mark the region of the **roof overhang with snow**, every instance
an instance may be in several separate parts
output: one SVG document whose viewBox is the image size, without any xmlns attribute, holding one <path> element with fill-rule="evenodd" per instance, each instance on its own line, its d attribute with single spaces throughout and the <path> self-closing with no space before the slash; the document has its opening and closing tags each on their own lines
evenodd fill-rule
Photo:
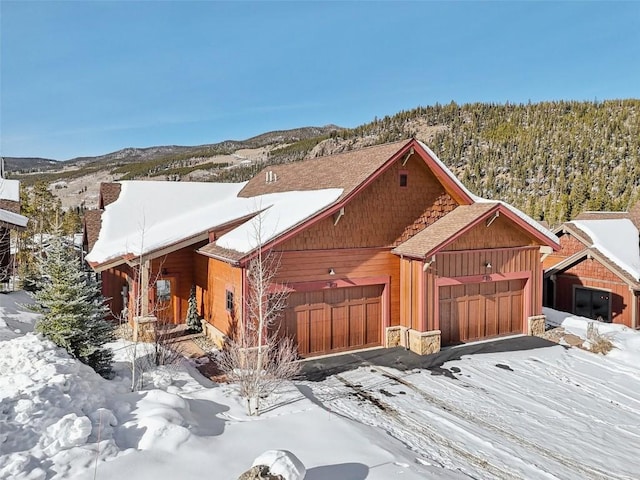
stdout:
<svg viewBox="0 0 640 480">
<path fill-rule="evenodd" d="M 640 232 L 631 220 L 624 218 L 610 218 L 608 219 L 586 220 L 574 220 L 566 223 L 558 228 L 558 232 L 568 232 L 585 245 L 585 251 L 579 252 L 548 269 L 549 275 L 564 270 L 590 254 L 627 282 L 631 278 L 635 286 L 640 285 Z"/>
<path fill-rule="evenodd" d="M 19 189 L 20 183 L 18 180 L 12 180 L 8 179 L 0 178 L 0 200 L 7 200 L 16 202 L 20 201 Z"/>
<path fill-rule="evenodd" d="M 2 209 L 0 209 L 0 225 L 7 228 L 22 229 L 26 227 L 28 222 L 28 218 L 22 215 Z"/>
<path fill-rule="evenodd" d="M 122 183 L 122 188 L 117 200 L 107 206 L 102 216 L 102 226 L 96 243 L 86 258 L 95 270 L 104 270 L 126 262 L 134 263 L 154 258 L 208 239 L 209 232 L 234 223 L 239 224 L 216 240 L 218 245 L 235 251 L 247 253 L 307 219 L 334 202 L 342 194 L 342 189 L 332 189 L 268 194 L 250 198 L 236 196 L 245 184 L 181 182 L 130 181 Z"/>
</svg>

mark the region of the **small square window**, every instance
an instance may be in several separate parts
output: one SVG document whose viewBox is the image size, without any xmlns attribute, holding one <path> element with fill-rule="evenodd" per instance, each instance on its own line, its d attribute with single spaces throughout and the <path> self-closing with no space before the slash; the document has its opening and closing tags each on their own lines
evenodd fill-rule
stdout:
<svg viewBox="0 0 640 480">
<path fill-rule="evenodd" d="M 400 173 L 399 177 L 399 181 L 400 187 L 407 187 L 408 181 L 408 174 L 406 173 Z"/>
<path fill-rule="evenodd" d="M 226 293 L 226 310 L 230 312 L 234 312 L 234 293 L 231 291 L 227 290 Z"/>
</svg>

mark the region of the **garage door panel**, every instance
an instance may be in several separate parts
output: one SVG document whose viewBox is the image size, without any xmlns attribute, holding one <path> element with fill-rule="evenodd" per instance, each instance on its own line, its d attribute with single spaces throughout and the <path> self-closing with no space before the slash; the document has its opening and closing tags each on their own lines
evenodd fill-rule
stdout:
<svg viewBox="0 0 640 480">
<path fill-rule="evenodd" d="M 465 322 L 466 340 L 482 338 L 484 335 L 484 312 L 481 307 L 481 300 L 476 292 L 473 298 L 469 298 L 467 305 L 467 322 Z M 475 291 L 480 292 L 478 287 Z"/>
<path fill-rule="evenodd" d="M 317 308 L 309 311 L 309 342 L 310 346 L 309 353 L 315 353 L 325 351 L 329 347 L 328 342 L 328 337 L 327 333 L 330 329 L 324 312 L 324 308 Z"/>
<path fill-rule="evenodd" d="M 440 287 L 439 293 L 440 327 L 442 334 L 442 345 L 462 343 L 502 335 L 517 333 L 522 333 L 524 312 L 524 280 L 510 280 L 512 281 L 487 282 Z"/>
<path fill-rule="evenodd" d="M 499 319 L 499 335 L 510 333 L 511 329 L 511 319 L 512 311 L 511 298 L 508 296 L 499 296 L 497 299 L 498 303 Z"/>
<path fill-rule="evenodd" d="M 366 306 L 366 317 L 365 344 L 381 344 L 381 326 L 379 320 L 382 316 L 380 301 L 375 303 L 369 302 Z"/>
<path fill-rule="evenodd" d="M 334 305 L 331 309 L 331 334 L 332 342 L 330 346 L 331 349 L 340 349 L 347 348 L 349 344 L 349 328 L 348 319 L 345 306 L 341 306 L 335 307 Z"/>
<path fill-rule="evenodd" d="M 354 347 L 365 345 L 364 338 L 365 325 L 364 304 L 359 305 L 349 305 L 348 309 L 349 315 L 349 345 Z"/>
<path fill-rule="evenodd" d="M 485 336 L 488 337 L 495 336 L 499 334 L 498 325 L 498 312 L 496 306 L 496 300 L 494 296 L 488 296 L 485 300 Z"/>
<path fill-rule="evenodd" d="M 311 292 L 296 292 L 289 296 L 289 305 L 284 314 L 287 333 L 297 341 L 301 356 L 316 355 L 364 347 L 381 345 L 382 336 L 382 305 L 381 296 L 384 289 L 384 284 L 360 287 L 335 288 Z"/>
</svg>

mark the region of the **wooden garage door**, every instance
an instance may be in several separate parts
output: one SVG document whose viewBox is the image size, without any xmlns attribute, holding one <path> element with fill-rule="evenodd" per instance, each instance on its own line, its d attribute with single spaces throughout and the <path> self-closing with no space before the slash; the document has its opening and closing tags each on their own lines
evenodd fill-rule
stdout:
<svg viewBox="0 0 640 480">
<path fill-rule="evenodd" d="M 382 310 L 381 301 L 383 285 L 372 285 L 359 287 L 337 288 L 311 292 L 299 292 L 291 294 L 288 299 L 288 307 L 284 313 L 283 333 L 293 337 L 298 344 L 300 354 L 305 357 L 381 345 Z"/>
<path fill-rule="evenodd" d="M 440 313 L 440 327 L 442 334 L 441 340 L 443 345 L 448 345 L 468 342 L 503 335 L 523 333 L 524 297 L 524 280 L 510 280 L 512 281 L 488 282 L 440 287 L 440 299 L 439 303 Z"/>
</svg>

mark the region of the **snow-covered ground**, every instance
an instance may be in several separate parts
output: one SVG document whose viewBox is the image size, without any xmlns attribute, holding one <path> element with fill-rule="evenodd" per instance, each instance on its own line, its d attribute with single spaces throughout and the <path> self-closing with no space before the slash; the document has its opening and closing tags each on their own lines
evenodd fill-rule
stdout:
<svg viewBox="0 0 640 480">
<path fill-rule="evenodd" d="M 620 328 L 611 337 L 617 348 L 607 357 L 555 344 L 513 352 L 477 347 L 473 355 L 447 351 L 449 360 L 433 368 L 396 369 L 369 362 L 318 381 L 300 381 L 287 385 L 258 418 L 246 417 L 244 404 L 230 385 L 217 385 L 202 377 L 191 363 L 147 373 L 147 390 L 131 393 L 125 348 L 115 343 L 117 378 L 107 381 L 48 342 L 31 333 L 24 334 L 34 317 L 11 302 L 21 294 L 0 295 L 0 414 L 0 479 L 78 478 L 185 479 L 198 478 L 236 479 L 262 452 L 275 449 L 290 450 L 306 465 L 308 480 L 334 479 L 515 478 L 530 479 L 637 478 L 637 447 L 640 440 L 640 334 Z M 586 333 L 585 320 L 556 318 L 579 333 L 579 323 Z"/>
</svg>

